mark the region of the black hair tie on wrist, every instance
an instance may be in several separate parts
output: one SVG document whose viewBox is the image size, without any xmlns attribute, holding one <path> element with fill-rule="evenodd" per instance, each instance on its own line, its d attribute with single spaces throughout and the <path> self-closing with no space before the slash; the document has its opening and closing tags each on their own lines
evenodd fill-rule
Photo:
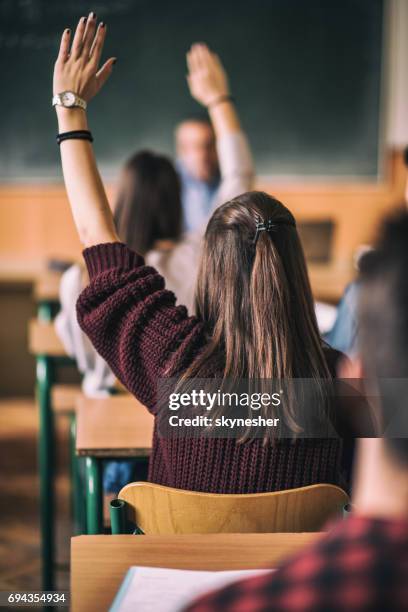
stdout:
<svg viewBox="0 0 408 612">
<path fill-rule="evenodd" d="M 226 95 L 222 95 L 217 98 L 210 103 L 208 104 L 207 109 L 210 109 L 216 106 L 221 103 L 226 102 L 235 102 L 234 96 L 227 94 Z"/>
<path fill-rule="evenodd" d="M 93 137 L 90 131 L 86 130 L 75 130 L 72 131 L 61 133 L 56 136 L 57 144 L 59 145 L 65 140 L 72 139 L 83 140 L 87 140 L 93 143 Z"/>
</svg>

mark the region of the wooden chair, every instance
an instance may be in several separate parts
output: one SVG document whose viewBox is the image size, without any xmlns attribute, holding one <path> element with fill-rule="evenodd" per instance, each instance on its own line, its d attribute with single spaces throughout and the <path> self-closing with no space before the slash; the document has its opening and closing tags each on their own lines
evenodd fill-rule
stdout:
<svg viewBox="0 0 408 612">
<path fill-rule="evenodd" d="M 144 482 L 135 482 L 126 486 L 121 490 L 118 500 L 114 500 L 111 504 L 112 533 L 126 533 L 125 526 L 130 525 L 139 533 L 164 535 L 186 533 L 260 533 L 283 532 L 315 532 L 321 530 L 328 519 L 342 514 L 343 509 L 349 501 L 346 493 L 338 487 L 330 484 L 318 484 L 300 488 L 268 493 L 246 494 L 213 494 L 181 490 Z"/>
</svg>

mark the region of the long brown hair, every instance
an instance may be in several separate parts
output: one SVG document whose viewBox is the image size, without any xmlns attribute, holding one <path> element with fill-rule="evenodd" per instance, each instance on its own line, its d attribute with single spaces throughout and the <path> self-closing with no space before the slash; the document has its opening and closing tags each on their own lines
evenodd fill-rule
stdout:
<svg viewBox="0 0 408 612">
<path fill-rule="evenodd" d="M 120 239 L 130 248 L 143 255 L 154 247 L 156 241 L 163 240 L 176 241 L 180 239 L 182 228 L 182 218 L 181 187 L 178 175 L 171 160 L 165 156 L 149 151 L 140 151 L 132 156 L 125 165 L 114 210 L 114 221 Z"/>
<path fill-rule="evenodd" d="M 323 351 L 323 345 L 318 329 L 304 255 L 293 215 L 282 203 L 265 193 L 255 191 L 246 193 L 224 204 L 215 211 L 206 230 L 196 288 L 196 313 L 203 321 L 209 342 L 184 374 L 182 380 L 194 377 L 204 379 L 210 363 L 221 358 L 224 379 L 276 379 L 285 380 L 295 378 L 314 379 L 319 386 L 322 379 L 331 379 Z M 286 423 L 294 432 L 297 428 L 296 407 L 287 403 Z M 271 231 L 261 231 L 255 244 L 256 226 L 259 220 L 272 223 Z"/>
</svg>

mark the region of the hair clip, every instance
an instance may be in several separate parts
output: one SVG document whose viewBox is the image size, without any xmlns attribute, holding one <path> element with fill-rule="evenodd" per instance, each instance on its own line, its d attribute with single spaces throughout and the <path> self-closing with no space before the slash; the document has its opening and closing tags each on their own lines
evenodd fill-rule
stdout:
<svg viewBox="0 0 408 612">
<path fill-rule="evenodd" d="M 256 217 L 256 231 L 254 239 L 252 244 L 256 245 L 259 235 L 261 231 L 265 231 L 269 233 L 276 231 L 279 225 L 287 225 L 292 227 L 296 227 L 295 222 L 290 220 L 278 220 L 280 219 L 274 220 L 270 219 L 264 220 L 261 216 L 257 214 Z"/>
<path fill-rule="evenodd" d="M 254 246 L 257 242 L 258 238 L 261 231 L 267 231 L 268 233 L 275 230 L 276 228 L 276 224 L 270 219 L 264 220 L 259 216 L 257 217 L 256 226 L 256 231 L 255 236 L 253 242 Z"/>
</svg>

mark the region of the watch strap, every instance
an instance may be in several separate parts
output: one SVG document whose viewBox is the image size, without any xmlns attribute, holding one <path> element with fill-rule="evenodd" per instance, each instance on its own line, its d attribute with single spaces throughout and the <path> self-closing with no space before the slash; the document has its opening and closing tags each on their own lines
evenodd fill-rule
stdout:
<svg viewBox="0 0 408 612">
<path fill-rule="evenodd" d="M 75 100 L 73 105 L 67 106 L 69 105 L 64 105 L 62 101 L 62 95 L 68 92 L 62 92 L 54 95 L 52 99 L 52 106 L 54 106 L 58 105 L 63 106 L 67 108 L 71 108 L 78 107 L 84 109 L 82 110 L 86 110 L 87 106 L 87 102 L 76 94 L 75 92 L 70 92 L 68 93 L 72 93 L 75 97 Z"/>
</svg>

